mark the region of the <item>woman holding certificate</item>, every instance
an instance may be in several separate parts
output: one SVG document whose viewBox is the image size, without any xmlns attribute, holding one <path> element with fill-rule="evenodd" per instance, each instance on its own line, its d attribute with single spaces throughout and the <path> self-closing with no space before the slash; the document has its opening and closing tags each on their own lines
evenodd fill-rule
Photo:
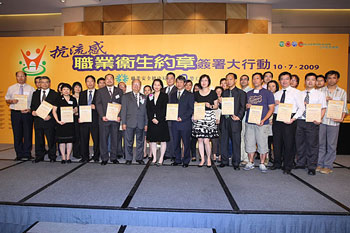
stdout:
<svg viewBox="0 0 350 233">
<path fill-rule="evenodd" d="M 155 79 L 152 84 L 152 88 L 154 92 L 148 95 L 146 105 L 148 121 L 147 139 L 150 143 L 150 147 L 152 152 L 153 157 L 152 164 L 155 164 L 157 160 L 157 142 L 161 142 L 161 154 L 157 164 L 157 166 L 162 165 L 164 156 L 166 149 L 166 142 L 169 142 L 170 139 L 168 125 L 166 119 L 166 113 L 168 101 L 168 95 L 160 91 L 163 87 L 163 82 L 159 79 Z"/>
<path fill-rule="evenodd" d="M 59 144 L 59 149 L 62 155 L 62 164 L 71 162 L 70 157 L 72 150 L 73 143 L 75 139 L 75 132 L 74 119 L 73 115 L 77 113 L 78 109 L 77 107 L 77 103 L 76 99 L 72 96 L 70 94 L 72 87 L 68 84 L 62 84 L 62 96 L 58 100 L 56 106 L 53 106 L 53 115 L 57 123 L 56 132 L 56 139 Z"/>
<path fill-rule="evenodd" d="M 210 168 L 211 166 L 211 150 L 210 139 L 218 137 L 218 132 L 216 122 L 216 118 L 214 110 L 218 109 L 218 99 L 217 95 L 215 91 L 209 88 L 211 81 L 209 75 L 203 74 L 199 80 L 199 84 L 200 90 L 194 93 L 195 105 L 195 111 L 194 109 L 192 136 L 198 139 L 198 145 L 199 151 L 201 158 L 201 163 L 197 166 L 201 167 L 205 164 L 204 153 L 204 149 L 206 150 L 207 158 L 207 167 Z M 203 105 L 200 104 L 203 103 Z"/>
</svg>

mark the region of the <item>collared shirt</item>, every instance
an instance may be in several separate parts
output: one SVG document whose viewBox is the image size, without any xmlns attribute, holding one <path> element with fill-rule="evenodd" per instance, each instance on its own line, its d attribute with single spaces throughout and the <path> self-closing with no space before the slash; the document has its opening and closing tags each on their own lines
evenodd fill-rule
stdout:
<svg viewBox="0 0 350 233">
<path fill-rule="evenodd" d="M 293 118 L 297 119 L 302 116 L 303 113 L 305 109 L 304 100 L 302 97 L 301 92 L 301 91 L 290 86 L 285 89 L 280 90 L 274 94 L 275 100 L 276 100 L 280 101 L 283 93 L 283 90 L 286 90 L 285 99 L 284 103 L 294 104 L 293 105 L 292 113 L 296 115 L 293 116 Z M 274 113 L 277 114 L 278 112 L 278 106 L 280 105 L 275 105 L 275 109 Z"/>
<path fill-rule="evenodd" d="M 306 90 L 302 91 L 302 98 L 304 101 L 307 94 L 307 92 L 309 92 L 309 104 L 321 104 L 321 107 L 322 109 L 327 108 L 326 98 L 324 94 L 320 91 L 313 88 L 314 89 L 309 90 L 309 91 Z M 304 119 L 306 118 L 302 115 L 299 119 Z"/>
<path fill-rule="evenodd" d="M 30 109 L 31 102 L 32 98 L 32 95 L 35 90 L 33 87 L 25 83 L 26 84 L 22 84 L 23 88 L 23 95 L 27 95 L 27 108 Z M 6 100 L 14 99 L 14 96 L 12 95 L 19 94 L 20 94 L 20 88 L 21 84 L 17 83 L 9 87 L 5 97 Z M 15 110 L 15 104 L 10 104 L 9 108 Z"/>
<path fill-rule="evenodd" d="M 44 90 L 43 89 L 39 90 L 41 91 L 40 96 L 40 101 L 42 101 L 43 95 L 45 90 L 45 92 L 46 98 L 48 96 L 50 89 L 49 87 L 48 89 Z"/>
<path fill-rule="evenodd" d="M 246 93 L 254 89 L 249 86 L 245 87 L 247 88 L 241 89 L 246 92 Z"/>
<path fill-rule="evenodd" d="M 181 97 L 184 91 L 184 89 L 180 90 L 178 90 L 177 93 L 177 98 L 180 96 Z"/>
<path fill-rule="evenodd" d="M 337 86 L 335 90 L 331 93 L 328 88 L 327 86 L 326 86 L 318 90 L 322 91 L 326 97 L 328 96 L 332 98 L 334 100 L 339 100 L 344 101 L 343 111 L 344 113 L 348 113 L 347 104 L 347 95 L 345 90 Z M 332 126 L 337 126 L 341 123 L 335 122 L 331 119 L 326 117 L 328 109 L 327 108 L 326 113 L 322 121 L 322 124 L 324 124 Z"/>
<path fill-rule="evenodd" d="M 175 85 L 171 85 L 173 86 L 168 86 L 166 89 L 166 94 L 169 94 L 170 93 L 172 89 Z"/>
<path fill-rule="evenodd" d="M 91 90 L 91 96 L 92 94 L 91 102 L 93 100 L 95 92 L 96 89 L 89 90 L 88 88 L 87 93 L 87 103 L 89 103 L 89 98 L 90 92 Z"/>
</svg>

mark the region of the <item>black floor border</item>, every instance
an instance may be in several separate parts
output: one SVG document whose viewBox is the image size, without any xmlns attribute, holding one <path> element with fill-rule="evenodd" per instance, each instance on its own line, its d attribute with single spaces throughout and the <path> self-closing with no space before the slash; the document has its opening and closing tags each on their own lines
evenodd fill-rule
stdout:
<svg viewBox="0 0 350 233">
<path fill-rule="evenodd" d="M 118 233 L 124 233 L 127 227 L 127 225 L 121 225 L 118 231 Z"/>
<path fill-rule="evenodd" d="M 30 199 L 31 198 L 44 190 L 57 182 L 67 176 L 80 168 L 86 164 L 84 163 L 83 163 L 79 165 L 65 173 L 54 180 L 52 181 L 40 188 L 30 194 L 18 201 L 18 203 L 22 203 Z"/>
<path fill-rule="evenodd" d="M 348 212 L 350 213 L 350 208 L 337 200 L 332 197 L 319 189 L 314 186 L 301 178 L 298 176 L 292 173 L 290 175 L 299 181 L 315 191 L 323 196 L 340 207 L 344 209 Z"/>
<path fill-rule="evenodd" d="M 0 169 L 0 171 L 6 170 L 7 169 L 18 165 L 24 163 L 28 161 L 21 161 L 19 162 L 18 162 L 14 164 L 8 166 Z"/>
<path fill-rule="evenodd" d="M 350 169 L 350 167 L 348 166 L 346 166 L 342 164 L 335 162 L 333 163 L 343 168 L 345 168 Z"/>
<path fill-rule="evenodd" d="M 26 229 L 22 232 L 25 233 L 26 233 L 30 230 L 36 225 L 40 222 L 38 221 L 35 222 Z"/>
<path fill-rule="evenodd" d="M 212 160 L 212 167 L 217 178 L 222 188 L 225 193 L 228 200 L 231 206 L 234 211 L 239 211 L 240 209 L 232 194 L 226 184 L 217 168 L 215 163 Z"/>
<path fill-rule="evenodd" d="M 128 195 L 121 206 L 121 208 L 127 208 L 129 205 L 133 197 L 140 185 L 143 179 L 146 174 L 149 167 L 151 163 L 151 159 L 150 161 L 149 159 L 145 166 L 135 183 L 131 190 L 130 191 Z"/>
</svg>

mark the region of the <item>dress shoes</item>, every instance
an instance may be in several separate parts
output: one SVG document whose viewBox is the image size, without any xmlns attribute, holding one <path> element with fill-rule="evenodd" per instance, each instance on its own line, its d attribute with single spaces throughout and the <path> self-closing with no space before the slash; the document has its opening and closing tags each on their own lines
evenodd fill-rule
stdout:
<svg viewBox="0 0 350 233">
<path fill-rule="evenodd" d="M 316 173 L 315 169 L 308 169 L 308 175 L 316 175 Z"/>
<path fill-rule="evenodd" d="M 115 160 L 110 161 L 114 164 L 119 164 L 119 162 L 116 158 Z"/>
<path fill-rule="evenodd" d="M 281 167 L 278 167 L 273 165 L 273 166 L 270 167 L 270 170 L 274 170 L 281 169 Z"/>
<path fill-rule="evenodd" d="M 136 160 L 137 163 L 141 165 L 144 165 L 146 163 L 142 160 Z"/>
<path fill-rule="evenodd" d="M 33 160 L 34 163 L 38 163 L 44 160 L 42 159 L 35 158 L 37 159 Z"/>
<path fill-rule="evenodd" d="M 66 160 L 61 160 L 61 164 L 65 164 L 66 162 Z"/>
<path fill-rule="evenodd" d="M 127 165 L 131 165 L 132 163 L 132 161 L 130 160 L 128 160 L 124 163 Z"/>
<path fill-rule="evenodd" d="M 240 170 L 240 167 L 238 166 L 233 166 L 233 169 L 236 170 Z"/>
<path fill-rule="evenodd" d="M 283 174 L 287 174 L 287 175 L 291 174 L 291 170 L 285 170 L 284 169 Z"/>
<path fill-rule="evenodd" d="M 68 165 L 69 164 L 72 162 L 69 158 L 67 161 Z"/>
<path fill-rule="evenodd" d="M 56 162 L 56 159 L 50 159 L 50 163 L 52 163 Z"/>
<path fill-rule="evenodd" d="M 305 166 L 295 166 L 295 169 L 305 169 Z"/>
<path fill-rule="evenodd" d="M 183 164 L 182 167 L 184 168 L 186 168 L 190 165 L 186 164 Z"/>
<path fill-rule="evenodd" d="M 87 163 L 87 160 L 83 159 L 79 160 L 79 163 Z"/>
<path fill-rule="evenodd" d="M 226 165 L 222 163 L 218 166 L 222 168 L 226 166 Z"/>
<path fill-rule="evenodd" d="M 175 162 L 171 163 L 171 166 L 178 166 L 180 164 L 178 163 Z"/>
<path fill-rule="evenodd" d="M 102 160 L 101 165 L 107 165 L 108 161 L 103 161 Z"/>
</svg>

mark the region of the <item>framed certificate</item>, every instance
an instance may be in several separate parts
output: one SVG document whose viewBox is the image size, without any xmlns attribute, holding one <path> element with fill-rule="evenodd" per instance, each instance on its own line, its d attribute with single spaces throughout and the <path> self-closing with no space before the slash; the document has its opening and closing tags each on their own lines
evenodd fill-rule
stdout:
<svg viewBox="0 0 350 233">
<path fill-rule="evenodd" d="M 83 105 L 79 106 L 79 115 L 80 123 L 91 122 L 92 122 L 92 110 L 90 105 L 81 106 Z"/>
<path fill-rule="evenodd" d="M 249 112 L 248 123 L 260 124 L 262 115 L 263 107 L 264 106 L 255 105 L 251 105 Z"/>
<path fill-rule="evenodd" d="M 168 120 L 177 121 L 178 117 L 178 104 L 167 104 L 166 116 L 166 120 Z"/>
<path fill-rule="evenodd" d="M 36 111 L 37 116 L 38 116 L 43 119 L 44 119 L 48 116 L 51 111 L 53 107 L 51 104 L 45 101 L 42 101 L 42 102 Z"/>
<path fill-rule="evenodd" d="M 194 120 L 201 120 L 205 119 L 205 103 L 195 103 L 194 106 Z"/>
<path fill-rule="evenodd" d="M 117 121 L 118 116 L 121 109 L 121 105 L 117 103 L 108 103 L 106 115 L 106 118 L 110 121 Z"/>
<path fill-rule="evenodd" d="M 69 106 L 65 107 L 60 107 L 60 111 L 61 121 L 66 123 L 70 123 L 74 122 L 73 115 L 73 108 L 72 106 Z"/>
<path fill-rule="evenodd" d="M 221 109 L 217 108 L 219 109 L 214 110 L 215 112 L 215 116 L 216 120 L 220 120 L 221 116 L 221 111 L 222 113 Z"/>
<path fill-rule="evenodd" d="M 343 111 L 344 103 L 344 101 L 334 100 L 329 100 L 328 103 L 327 109 L 327 113 L 326 117 L 332 119 L 341 119 Z"/>
<path fill-rule="evenodd" d="M 234 115 L 234 97 L 223 97 L 222 100 L 222 115 Z"/>
<path fill-rule="evenodd" d="M 315 122 L 313 121 L 321 122 L 321 104 L 307 104 L 306 107 L 306 122 Z"/>
<path fill-rule="evenodd" d="M 278 106 L 277 121 L 285 122 L 289 122 L 291 119 L 292 112 L 293 106 L 293 104 L 284 103 L 280 103 Z"/>
<path fill-rule="evenodd" d="M 23 95 L 15 94 L 14 93 L 13 98 L 18 100 L 18 101 L 14 106 L 16 111 L 17 110 L 23 110 L 28 109 L 27 102 L 28 95 L 27 97 L 27 95 Z"/>
</svg>

